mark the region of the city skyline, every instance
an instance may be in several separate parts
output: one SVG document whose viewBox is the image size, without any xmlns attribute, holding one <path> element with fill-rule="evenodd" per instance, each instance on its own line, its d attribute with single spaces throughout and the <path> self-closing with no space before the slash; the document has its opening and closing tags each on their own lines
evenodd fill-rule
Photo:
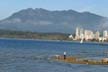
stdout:
<svg viewBox="0 0 108 72">
<path fill-rule="evenodd" d="M 75 33 L 75 37 L 74 38 L 75 40 L 79 40 L 84 39 L 85 41 L 92 40 L 104 41 L 108 40 L 108 31 L 107 30 L 103 30 L 102 35 L 99 31 L 95 31 L 94 33 L 94 31 L 81 28 L 77 27 Z M 71 35 L 70 39 L 72 37 L 73 38 Z"/>
<path fill-rule="evenodd" d="M 1 10 L 0 15 L 0 19 L 3 19 L 9 16 L 15 12 L 19 11 L 23 9 L 30 8 L 42 8 L 50 10 L 66 10 L 70 9 L 75 10 L 79 12 L 87 11 L 103 16 L 108 17 L 108 13 L 107 15 L 108 11 L 107 9 L 108 5 L 107 6 L 108 1 L 106 0 L 82 0 L 84 1 L 80 0 L 9 0 L 11 1 L 7 0 L 0 0 L 1 1 L 0 4 L 0 8 Z"/>
</svg>

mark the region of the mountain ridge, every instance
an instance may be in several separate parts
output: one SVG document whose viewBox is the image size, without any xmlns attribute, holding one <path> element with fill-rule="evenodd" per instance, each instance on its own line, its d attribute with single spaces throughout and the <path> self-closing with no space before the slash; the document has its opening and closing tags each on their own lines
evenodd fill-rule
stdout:
<svg viewBox="0 0 108 72">
<path fill-rule="evenodd" d="M 107 17 L 99 16 L 101 15 L 94 14 L 90 12 L 79 12 L 72 10 L 60 10 L 50 11 L 45 9 L 39 8 L 34 9 L 30 8 L 26 9 L 24 9 L 14 13 L 10 16 L 7 18 L 0 21 L 0 29 L 16 30 L 20 31 L 24 31 L 41 32 L 53 32 L 70 33 L 74 33 L 76 27 L 80 27 L 85 29 L 89 29 L 95 31 L 99 30 L 100 31 L 105 30 L 103 29 L 107 29 L 108 25 L 107 23 L 108 19 Z"/>
</svg>

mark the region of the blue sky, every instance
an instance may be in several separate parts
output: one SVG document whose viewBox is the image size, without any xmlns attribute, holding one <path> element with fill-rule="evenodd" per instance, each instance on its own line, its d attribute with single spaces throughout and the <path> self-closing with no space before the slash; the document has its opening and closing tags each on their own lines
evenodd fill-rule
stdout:
<svg viewBox="0 0 108 72">
<path fill-rule="evenodd" d="M 75 10 L 81 12 L 86 11 L 90 11 L 90 12 L 98 14 L 104 16 L 108 17 L 108 0 L 0 0 L 0 19 L 3 19 L 9 16 L 13 13 L 18 11 L 22 9 L 31 8 L 44 8 L 50 10 L 66 10 L 70 9 Z"/>
</svg>

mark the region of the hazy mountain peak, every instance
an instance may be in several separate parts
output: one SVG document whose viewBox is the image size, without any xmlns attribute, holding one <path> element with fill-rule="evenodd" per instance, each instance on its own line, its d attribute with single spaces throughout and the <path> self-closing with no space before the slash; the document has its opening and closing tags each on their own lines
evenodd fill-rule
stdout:
<svg viewBox="0 0 108 72">
<path fill-rule="evenodd" d="M 44 32 L 60 32 L 69 33 L 73 33 L 74 30 L 75 32 L 75 28 L 78 27 L 82 27 L 88 29 L 96 30 L 100 30 L 100 27 L 102 23 L 107 21 L 108 19 L 107 19 L 104 17 L 88 12 L 80 12 L 82 13 L 69 9 L 71 10 L 61 10 L 51 11 L 41 8 L 34 8 L 36 9 L 31 8 L 27 8 L 13 14 L 9 17 L 5 19 L 0 22 L 0 28 L 4 29 L 19 30 L 27 30 L 31 31 Z M 105 25 L 106 26 L 108 26 L 106 22 Z"/>
</svg>

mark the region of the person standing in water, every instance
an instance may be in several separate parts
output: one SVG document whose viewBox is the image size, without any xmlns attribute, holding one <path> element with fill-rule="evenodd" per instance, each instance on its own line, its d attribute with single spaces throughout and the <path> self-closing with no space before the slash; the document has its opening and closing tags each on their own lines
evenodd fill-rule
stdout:
<svg viewBox="0 0 108 72">
<path fill-rule="evenodd" d="M 66 59 L 66 52 L 64 52 L 64 59 Z"/>
</svg>

